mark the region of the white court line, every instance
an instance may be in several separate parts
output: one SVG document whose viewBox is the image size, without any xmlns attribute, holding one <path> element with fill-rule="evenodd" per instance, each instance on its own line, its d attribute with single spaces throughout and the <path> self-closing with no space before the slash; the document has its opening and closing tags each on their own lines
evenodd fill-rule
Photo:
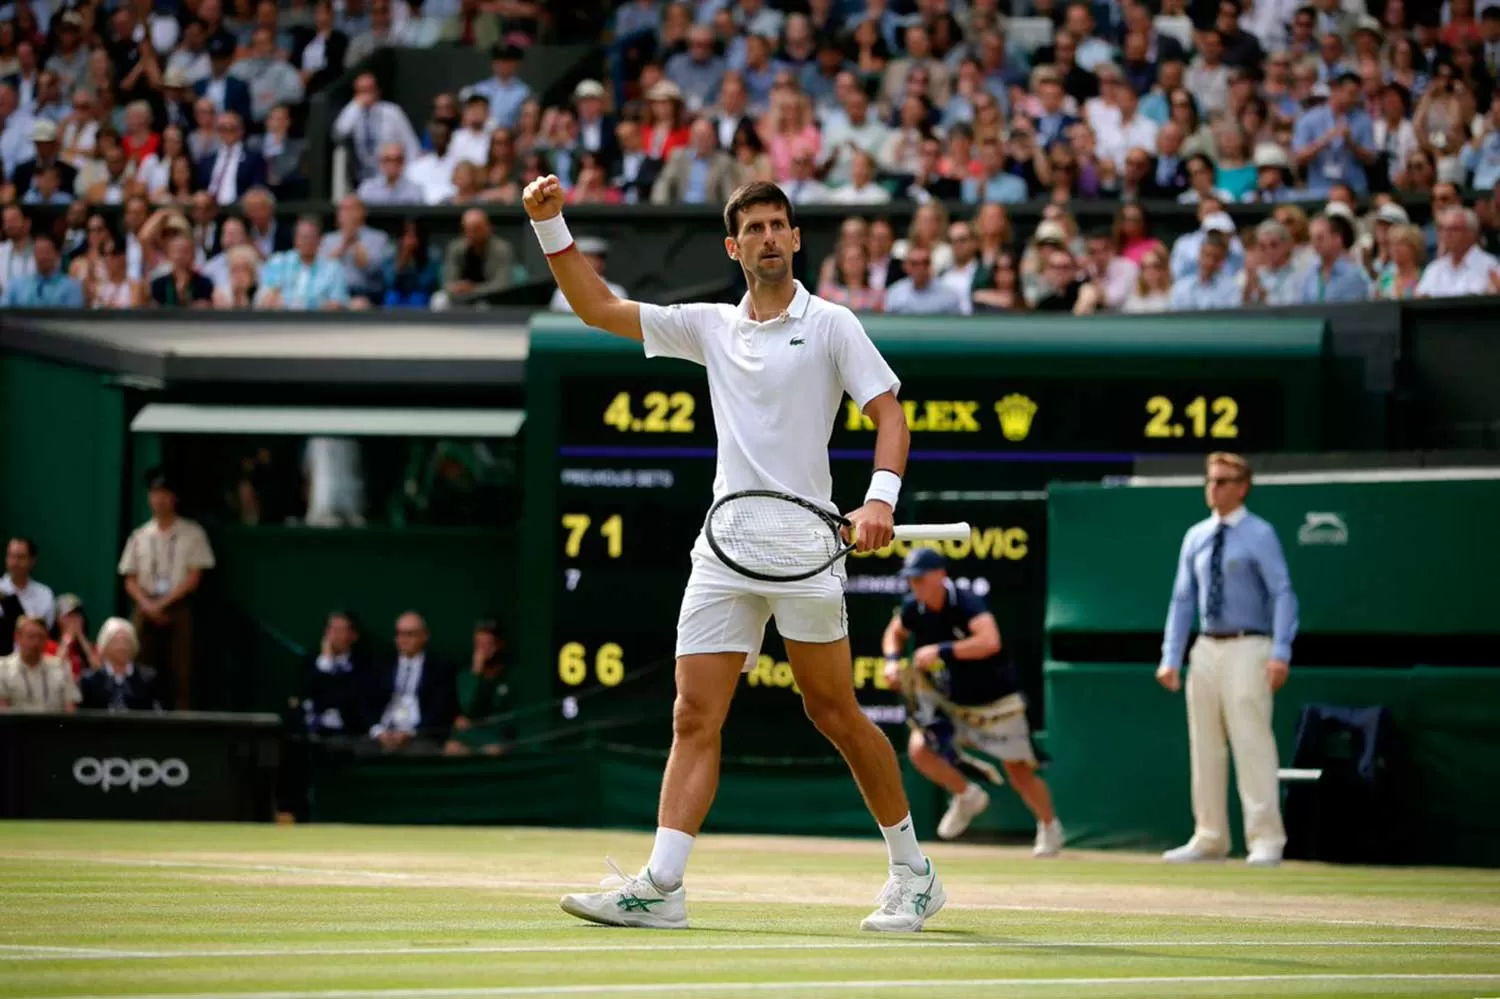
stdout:
<svg viewBox="0 0 1500 999">
<path fill-rule="evenodd" d="M 1387 940 L 1289 941 L 1239 940 L 981 941 L 929 941 L 835 942 L 669 943 L 663 946 L 632 946 L 581 944 L 460 945 L 262 949 L 115 951 L 93 948 L 34 947 L 27 945 L 0 945 L 0 951 L 39 951 L 34 954 L 0 954 L 0 963 L 17 961 L 104 960 L 130 959 L 149 960 L 358 956 L 369 957 L 431 955 L 582 954 L 596 953 L 660 955 L 665 952 L 823 951 L 912 949 L 1023 950 L 1071 949 L 1316 948 L 1402 948 L 1477 949 L 1500 948 L 1500 939 L 1471 941 L 1399 941 Z"/>
<path fill-rule="evenodd" d="M 907 988 L 936 989 L 990 987 L 1016 987 L 1250 984 L 1269 983 L 1442 981 L 1483 982 L 1500 981 L 1500 974 L 1332 973 L 1307 973 L 1303 974 L 1259 975 L 1098 977 L 886 980 L 825 980 L 769 982 L 687 982 L 433 988 L 136 994 L 74 995 L 65 999 L 445 999 L 460 999 L 464 997 L 657 993 L 806 990 L 810 991 Z M 31 999 L 53 999 L 57 997 L 27 997 Z"/>
<path fill-rule="evenodd" d="M 39 852 L 14 854 L 0 853 L 0 860 L 42 860 L 100 864 L 105 866 L 297 874 L 320 876 L 364 878 L 387 882 L 401 882 L 414 887 L 449 887 L 458 877 L 356 868 L 328 868 L 236 862 L 197 861 L 69 855 Z M 1189 913 L 1173 910 L 1094 908 L 1079 906 L 949 902 L 947 908 L 958 910 L 1038 912 L 1163 918 L 1234 919 L 1246 921 L 1377 928 L 1418 929 L 1472 932 L 1496 932 L 1500 925 L 1485 926 L 1470 924 L 1334 918 L 1288 915 Z M 819 896 L 795 897 L 777 893 L 756 893 L 694 887 L 695 896 L 726 901 L 767 901 L 813 905 L 846 905 L 857 904 Z M 470 876 L 463 883 L 476 888 L 528 890 L 576 890 L 582 882 L 544 882 Z"/>
</svg>

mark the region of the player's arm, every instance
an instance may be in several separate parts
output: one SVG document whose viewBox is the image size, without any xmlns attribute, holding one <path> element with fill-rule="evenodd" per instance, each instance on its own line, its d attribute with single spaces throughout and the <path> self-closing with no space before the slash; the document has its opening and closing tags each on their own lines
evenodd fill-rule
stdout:
<svg viewBox="0 0 1500 999">
<path fill-rule="evenodd" d="M 558 286 L 580 320 L 592 327 L 623 337 L 639 341 L 643 339 L 639 305 L 635 302 L 617 297 L 578 250 L 561 214 L 565 199 L 561 184 L 555 176 L 550 175 L 536 179 L 528 184 L 523 194 L 523 205 L 531 219 L 551 271 Z"/>
<path fill-rule="evenodd" d="M 850 514 L 848 519 L 855 525 L 857 546 L 862 552 L 882 549 L 892 541 L 894 528 L 894 512 L 908 456 L 910 437 L 904 411 L 893 391 L 887 390 L 873 397 L 864 405 L 863 412 L 876 425 L 877 433 L 875 448 L 874 470 L 864 505 Z"/>
<path fill-rule="evenodd" d="M 881 645 L 884 661 L 884 675 L 889 688 L 899 690 L 901 686 L 899 659 L 910 634 L 904 625 L 900 611 L 894 613 L 882 636 Z"/>
<path fill-rule="evenodd" d="M 979 660 L 988 658 L 999 653 L 1002 643 L 997 623 L 991 613 L 986 612 L 975 616 L 968 623 L 969 634 L 966 638 L 945 644 L 944 659 L 951 658 L 959 660 Z"/>
</svg>

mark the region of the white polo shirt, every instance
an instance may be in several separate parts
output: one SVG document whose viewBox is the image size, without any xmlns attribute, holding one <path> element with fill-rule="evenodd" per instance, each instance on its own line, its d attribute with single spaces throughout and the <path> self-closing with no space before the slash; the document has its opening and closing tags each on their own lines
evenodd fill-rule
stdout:
<svg viewBox="0 0 1500 999">
<path fill-rule="evenodd" d="M 27 616 L 42 618 L 49 629 L 55 624 L 55 598 L 52 590 L 34 579 L 29 580 L 25 587 L 17 589 L 8 572 L 0 580 L 0 594 L 16 596 Z"/>
<path fill-rule="evenodd" d="M 884 391 L 898 392 L 900 382 L 850 310 L 812 295 L 798 282 L 790 306 L 779 316 L 763 323 L 750 319 L 748 294 L 737 306 L 703 303 L 662 307 L 641 303 L 640 312 L 646 356 L 686 359 L 706 367 L 718 446 L 713 497 L 748 489 L 776 490 L 803 498 L 834 513 L 828 444 L 845 392 L 861 408 Z"/>
<path fill-rule="evenodd" d="M 1491 272 L 1500 267 L 1500 261 L 1477 246 L 1470 248 L 1460 262 L 1455 265 L 1450 254 L 1444 254 L 1427 265 L 1416 289 L 1417 295 L 1424 297 L 1452 297 L 1490 294 L 1489 280 Z"/>
</svg>

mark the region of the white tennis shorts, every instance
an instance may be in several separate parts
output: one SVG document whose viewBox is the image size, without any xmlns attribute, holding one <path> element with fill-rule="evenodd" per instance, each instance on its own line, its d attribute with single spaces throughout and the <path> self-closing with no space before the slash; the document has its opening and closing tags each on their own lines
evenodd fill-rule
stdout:
<svg viewBox="0 0 1500 999">
<path fill-rule="evenodd" d="M 743 651 L 748 670 L 759 654 L 768 620 L 774 616 L 782 638 L 809 643 L 829 643 L 845 638 L 848 632 L 844 593 L 844 568 L 842 563 L 807 580 L 774 583 L 752 580 L 733 571 L 700 547 L 693 550 L 691 575 L 683 596 L 677 628 L 676 656 Z"/>
</svg>

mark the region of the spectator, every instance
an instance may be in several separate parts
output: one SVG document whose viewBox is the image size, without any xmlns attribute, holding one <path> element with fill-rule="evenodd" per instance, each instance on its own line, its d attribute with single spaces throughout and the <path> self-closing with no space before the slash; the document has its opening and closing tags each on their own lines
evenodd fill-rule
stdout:
<svg viewBox="0 0 1500 999">
<path fill-rule="evenodd" d="M 1174 281 L 1198 272 L 1201 260 L 1199 249 L 1203 240 L 1208 232 L 1215 231 L 1225 235 L 1228 240 L 1228 271 L 1235 274 L 1243 267 L 1244 251 L 1237 237 L 1233 219 L 1223 211 L 1222 203 L 1211 197 L 1199 203 L 1198 212 L 1200 223 L 1199 229 L 1179 237 L 1171 249 L 1171 264 Z"/>
<path fill-rule="evenodd" d="M 179 159 L 187 161 L 185 140 L 181 129 L 173 124 L 162 130 L 160 148 L 145 158 L 137 169 L 137 179 L 145 186 L 147 196 L 155 203 L 164 203 L 174 194 L 172 173 Z M 188 160 L 189 170 L 188 181 L 189 193 L 194 186 L 194 172 Z"/>
<path fill-rule="evenodd" d="M 277 51 L 274 29 L 262 27 L 253 32 L 250 56 L 234 64 L 233 76 L 243 81 L 250 91 L 250 118 L 258 124 L 264 123 L 273 109 L 279 106 L 301 104 L 306 93 L 301 76 Z M 384 4 L 389 0 L 378 0 Z"/>
<path fill-rule="evenodd" d="M 774 182 L 774 169 L 756 127 L 747 123 L 736 132 L 732 144 L 732 155 L 740 171 L 741 184 L 755 181 Z M 797 168 L 794 160 L 793 171 L 795 176 Z"/>
<path fill-rule="evenodd" d="M 994 257 L 983 286 L 974 290 L 971 296 L 972 310 L 977 314 L 1028 311 L 1030 307 L 1024 295 L 1021 275 L 1017 259 L 1007 248 Z"/>
<path fill-rule="evenodd" d="M 869 254 L 861 242 L 853 240 L 841 243 L 836 252 L 834 273 L 820 283 L 818 291 L 819 296 L 857 312 L 881 312 L 884 307 L 884 292 L 869 285 Z"/>
<path fill-rule="evenodd" d="M 480 93 L 472 93 L 464 100 L 458 128 L 451 134 L 451 162 L 466 161 L 482 168 L 487 164 L 491 135 L 495 128 L 490 119 L 490 106 L 488 97 Z"/>
<path fill-rule="evenodd" d="M 71 95 L 72 111 L 58 124 L 61 146 L 60 159 L 77 171 L 81 164 L 90 160 L 95 153 L 101 124 L 96 114 L 97 106 L 93 94 L 86 90 L 76 90 Z M 76 191 L 76 186 L 70 186 L 70 190 Z"/>
<path fill-rule="evenodd" d="M 1249 193 L 1258 186 L 1257 165 L 1251 162 L 1247 135 L 1237 122 L 1228 120 L 1220 123 L 1215 131 L 1218 156 L 1212 185 L 1226 195 L 1230 202 L 1244 201 Z"/>
<path fill-rule="evenodd" d="M 213 200 L 206 192 L 201 191 L 194 194 L 189 203 L 191 211 L 191 228 L 190 233 L 194 246 L 194 262 L 202 262 L 219 252 L 220 230 L 218 209 Z"/>
<path fill-rule="evenodd" d="M 605 92 L 602 84 L 593 80 L 584 80 L 575 87 L 573 98 L 579 133 L 579 144 L 583 150 L 595 154 L 603 165 L 609 167 L 617 160 L 619 153 L 616 135 L 617 120 L 605 112 Z"/>
<path fill-rule="evenodd" d="M 44 166 L 35 176 L 34 187 L 21 199 L 23 204 L 32 205 L 48 205 L 53 206 L 70 204 L 74 199 L 71 194 L 61 189 L 60 173 L 61 163 L 54 163 Z"/>
<path fill-rule="evenodd" d="M 171 265 L 171 271 L 153 279 L 150 285 L 150 298 L 157 306 L 207 308 L 212 304 L 213 283 L 194 268 L 194 244 L 190 235 L 180 234 L 170 238 L 167 244 L 168 255 Z"/>
<path fill-rule="evenodd" d="M 275 219 L 276 197 L 264 187 L 251 188 L 244 196 L 243 203 L 247 233 L 250 241 L 262 258 L 268 260 L 273 254 L 291 248 L 294 234 Z"/>
<path fill-rule="evenodd" d="M 968 222 L 952 222 L 948 228 L 947 235 L 953 258 L 951 265 L 940 274 L 939 281 L 950 286 L 960 297 L 962 305 L 961 314 L 968 315 L 972 313 L 972 291 L 982 264 L 979 255 L 979 245 L 974 226 Z"/>
<path fill-rule="evenodd" d="M 870 154 L 860 149 L 853 154 L 848 185 L 830 189 L 825 199 L 830 203 L 852 205 L 870 205 L 885 204 L 891 201 L 890 191 L 876 181 L 876 159 Z"/>
<path fill-rule="evenodd" d="M 1318 265 L 1305 275 L 1299 298 L 1302 304 L 1320 304 L 1326 302 L 1355 302 L 1368 300 L 1370 292 L 1368 282 L 1360 267 L 1348 256 L 1354 240 L 1354 226 L 1343 215 L 1328 213 L 1314 219 L 1311 226 L 1313 246 L 1318 256 Z"/>
<path fill-rule="evenodd" d="M 748 112 L 748 100 L 743 78 L 739 73 L 731 71 L 726 73 L 718 91 L 717 103 L 706 111 L 706 115 L 715 126 L 720 145 L 727 148 L 732 145 L 735 136 L 744 128 L 757 129 L 756 121 Z"/>
<path fill-rule="evenodd" d="M 1151 150 L 1156 148 L 1160 126 L 1154 121 L 1141 113 L 1137 93 L 1128 82 L 1121 81 L 1115 84 L 1110 92 L 1119 111 L 1119 120 L 1110 127 L 1101 131 L 1097 154 L 1101 161 L 1108 160 L 1122 173 L 1126 167 L 1128 154 L 1132 150 Z"/>
<path fill-rule="evenodd" d="M 171 702 L 168 685 L 157 669 L 136 662 L 142 650 L 136 631 L 129 621 L 115 617 L 106 620 L 98 635 L 97 647 L 102 661 L 100 667 L 83 676 L 79 684 L 80 706 L 86 709 L 106 711 L 163 711 Z"/>
<path fill-rule="evenodd" d="M 715 52 L 713 32 L 709 26 L 701 24 L 689 28 L 687 49 L 670 57 L 664 67 L 665 76 L 676 85 L 694 108 L 707 107 L 712 101 L 727 68 L 725 61 Z"/>
<path fill-rule="evenodd" d="M 34 712 L 73 713 L 82 699 L 70 667 L 56 657 L 44 654 L 48 639 L 48 626 L 40 617 L 28 615 L 17 620 L 14 637 L 14 652 L 0 658 L 0 709 L 16 712 Z"/>
<path fill-rule="evenodd" d="M 24 200 L 27 195 L 36 189 L 36 179 L 39 172 L 45 167 L 56 167 L 58 189 L 69 195 L 74 194 L 78 173 L 75 167 L 60 158 L 59 126 L 48 120 L 37 120 L 32 123 L 30 131 L 34 153 L 32 157 L 17 164 L 11 174 L 11 185 L 17 198 Z"/>
<path fill-rule="evenodd" d="M 207 38 L 205 26 L 201 20 L 193 19 L 184 26 L 181 44 L 168 56 L 163 75 L 163 86 L 190 87 L 212 76 L 212 65 L 207 49 Z"/>
<path fill-rule="evenodd" d="M 887 290 L 885 296 L 885 311 L 889 314 L 920 315 L 958 315 L 962 313 L 962 300 L 952 288 L 935 280 L 933 273 L 933 253 L 928 247 L 914 247 L 907 252 L 903 262 L 907 275 Z"/>
<path fill-rule="evenodd" d="M 53 590 L 31 577 L 37 561 L 37 550 L 34 541 L 25 537 L 13 537 L 8 541 L 5 559 L 6 573 L 0 577 L 0 596 L 13 596 L 17 598 L 25 614 L 40 620 L 47 631 L 55 624 L 56 608 Z"/>
<path fill-rule="evenodd" d="M 500 42 L 502 31 L 499 19 L 496 15 L 485 11 L 481 0 L 460 0 L 457 12 L 444 20 L 440 32 L 440 41 L 456 43 L 466 49 L 476 49 L 481 51 L 492 48 Z"/>
<path fill-rule="evenodd" d="M 388 143 L 380 152 L 380 174 L 365 180 L 358 189 L 357 196 L 364 203 L 378 205 L 423 204 L 425 200 L 425 192 L 405 176 L 405 149 L 400 143 Z"/>
<path fill-rule="evenodd" d="M 100 212 L 94 211 L 86 216 L 83 243 L 72 252 L 68 266 L 68 275 L 84 287 L 87 298 L 88 284 L 90 279 L 98 280 L 104 276 L 106 267 L 105 252 L 107 243 L 113 234 L 108 222 Z"/>
<path fill-rule="evenodd" d="M 351 303 L 343 266 L 337 262 L 318 258 L 322 237 L 321 224 L 316 217 L 305 216 L 297 221 L 293 248 L 276 253 L 268 259 L 261 273 L 260 307 L 300 311 L 344 309 Z M 254 242 L 256 232 L 252 229 L 251 235 Z"/>
<path fill-rule="evenodd" d="M 84 85 L 87 73 L 88 51 L 81 43 L 83 20 L 78 11 L 66 10 L 56 17 L 56 46 L 45 64 L 45 69 L 56 74 L 62 93 L 72 93 Z"/>
<path fill-rule="evenodd" d="M 1275 203 L 1301 196 L 1290 186 L 1291 162 L 1286 153 L 1280 146 L 1266 143 L 1255 150 L 1253 164 L 1255 171 L 1254 189 L 1246 193 L 1241 200 L 1248 203 Z"/>
<path fill-rule="evenodd" d="M 986 138 L 981 144 L 980 156 L 981 174 L 977 177 L 965 178 L 962 183 L 962 198 L 967 203 L 991 202 L 1003 204 L 1014 204 L 1026 201 L 1028 197 L 1027 183 L 1010 171 L 1005 149 L 996 138 Z"/>
<path fill-rule="evenodd" d="M 426 204 L 441 204 L 451 198 L 453 191 L 452 178 L 456 161 L 451 144 L 452 131 L 447 122 L 435 119 L 428 123 L 428 133 L 432 142 L 432 149 L 423 152 L 414 159 L 408 161 L 404 171 L 406 179 L 414 183 L 422 193 L 422 201 Z"/>
<path fill-rule="evenodd" d="M 1497 260 L 1477 246 L 1478 220 L 1474 212 L 1458 206 L 1442 210 L 1438 218 L 1438 228 L 1443 252 L 1427 265 L 1416 288 L 1417 297 L 1449 297 L 1495 293 Z"/>
<path fill-rule="evenodd" d="M 344 74 L 349 44 L 348 35 L 336 28 L 332 0 L 318 0 L 313 7 L 313 27 L 300 28 L 293 32 L 294 45 L 291 55 L 291 64 L 299 73 L 305 92 L 314 93 L 327 87 Z"/>
<path fill-rule="evenodd" d="M 1420 229 L 1410 224 L 1392 225 L 1387 237 L 1391 262 L 1377 275 L 1373 297 L 1383 300 L 1403 300 L 1416 297 L 1423 274 L 1423 265 L 1426 259 L 1426 243 Z"/>
<path fill-rule="evenodd" d="M 831 185 L 842 185 L 849 182 L 856 153 L 862 151 L 873 157 L 882 149 L 888 137 L 888 128 L 870 114 L 869 101 L 863 91 L 855 86 L 847 90 L 844 101 L 844 117 L 830 125 L 824 134 L 822 152 L 825 164 L 831 164 L 825 179 Z"/>
<path fill-rule="evenodd" d="M 377 718 L 368 734 L 387 752 L 404 749 L 435 750 L 443 744 L 459 711 L 455 668 L 426 652 L 429 634 L 424 620 L 419 614 L 408 612 L 399 617 L 396 624 L 396 660 L 376 669 L 373 694 L 369 702 L 369 717 Z"/>
<path fill-rule="evenodd" d="M 426 308 L 440 288 L 442 279 L 442 262 L 431 248 L 424 227 L 419 219 L 409 218 L 403 221 L 402 231 L 397 241 L 395 253 L 387 263 L 383 281 L 385 292 L 384 304 L 388 307 L 411 307 Z"/>
<path fill-rule="evenodd" d="M 1140 269 L 1136 284 L 1122 306 L 1122 311 L 1128 314 L 1158 313 L 1168 311 L 1171 307 L 1172 280 L 1166 250 L 1158 243 L 1145 252 L 1140 261 Z"/>
<path fill-rule="evenodd" d="M 1196 272 L 1175 281 L 1170 294 L 1170 308 L 1174 311 L 1183 311 L 1233 308 L 1240 304 L 1241 293 L 1232 275 L 1225 266 L 1229 251 L 1229 238 L 1222 229 L 1215 228 L 1204 231 L 1198 250 L 1199 263 Z"/>
<path fill-rule="evenodd" d="M 291 112 L 285 105 L 272 108 L 266 118 L 264 132 L 251 138 L 247 144 L 253 158 L 260 161 L 266 184 L 270 189 L 287 198 L 302 196 L 307 186 L 307 180 L 303 173 L 302 162 L 307 146 L 306 139 L 294 137 L 291 133 Z"/>
<path fill-rule="evenodd" d="M 33 260 L 31 273 L 21 273 L 8 281 L 0 298 L 0 305 L 9 308 L 83 308 L 82 288 L 62 271 L 56 242 L 49 233 L 38 233 L 31 241 Z M 9 262 L 16 262 L 14 254 Z"/>
<path fill-rule="evenodd" d="M 219 115 L 216 121 L 216 130 L 220 145 L 214 154 L 199 161 L 196 166 L 197 181 L 217 205 L 234 205 L 245 191 L 265 183 L 264 160 L 251 154 L 244 145 L 242 120 L 236 113 L 228 112 Z"/>
<path fill-rule="evenodd" d="M 249 310 L 254 308 L 259 291 L 258 274 L 260 261 L 255 249 L 247 244 L 232 246 L 221 255 L 225 262 L 226 277 L 223 284 L 214 288 L 212 303 L 214 308 L 222 310 Z"/>
<path fill-rule="evenodd" d="M 252 119 L 252 106 L 250 90 L 245 81 L 229 73 L 234 63 L 235 49 L 234 43 L 228 35 L 211 38 L 208 44 L 211 72 L 208 78 L 197 81 L 193 86 L 194 92 L 201 98 L 206 98 L 219 114 L 231 112 L 237 115 L 242 122 Z"/>
<path fill-rule="evenodd" d="M 654 184 L 651 199 L 653 204 L 700 204 L 723 205 L 740 182 L 740 171 L 731 156 L 718 148 L 714 128 L 707 120 L 699 119 L 692 124 L 690 147 L 677 150 L 672 154 Z"/>
<path fill-rule="evenodd" d="M 1325 196 L 1331 186 L 1338 183 L 1348 184 L 1358 195 L 1367 195 L 1369 188 L 1366 167 L 1374 165 L 1379 155 L 1370 118 L 1359 105 L 1359 78 L 1356 73 L 1344 72 L 1336 78 L 1331 88 L 1328 102 L 1308 110 L 1297 120 L 1294 144 L 1294 159 L 1297 166 L 1307 174 L 1307 190 Z"/>
<path fill-rule="evenodd" d="M 121 672 L 137 653 L 166 667 L 173 680 L 177 706 L 184 711 L 190 707 L 190 680 L 193 667 L 193 613 L 188 599 L 200 587 L 203 571 L 215 567 L 214 555 L 204 531 L 195 521 L 178 516 L 175 483 L 157 468 L 147 474 L 148 499 L 153 518 L 132 533 L 126 543 L 118 569 L 128 594 L 135 604 L 135 627 L 124 633 L 116 626 L 115 632 L 129 637 L 131 646 L 126 656 L 109 641 L 110 623 L 105 624 L 98 643 L 101 655 Z M 138 633 L 141 647 L 135 648 Z"/>
<path fill-rule="evenodd" d="M 809 154 L 816 157 L 820 151 L 821 135 L 812 120 L 811 108 L 805 96 L 789 89 L 781 89 L 774 95 L 769 115 L 770 121 L 762 134 L 773 171 L 772 179 L 778 182 L 787 180 L 792 174 L 792 163 L 798 154 Z"/>
<path fill-rule="evenodd" d="M 480 300 L 486 295 L 509 288 L 513 282 L 514 251 L 508 243 L 493 235 L 488 218 L 484 212 L 474 209 L 465 212 L 461 219 L 462 235 L 450 243 L 445 254 L 443 271 L 444 295 L 434 300 L 434 308 L 441 308 L 459 301 L 468 302 Z"/>
<path fill-rule="evenodd" d="M 469 87 L 469 93 L 484 96 L 488 102 L 491 121 L 501 127 L 512 128 L 516 126 L 522 105 L 532 96 L 531 88 L 518 77 L 517 72 L 524 53 L 518 48 L 508 44 L 499 44 L 493 47 L 491 54 L 492 77 Z"/>
<path fill-rule="evenodd" d="M 646 93 L 649 106 L 649 115 L 643 128 L 642 137 L 643 146 L 648 156 L 664 163 L 668 162 L 675 151 L 688 145 L 690 141 L 690 127 L 684 116 L 681 93 L 676 84 L 663 79 L 652 86 Z"/>
<path fill-rule="evenodd" d="M 91 267 L 83 282 L 87 308 L 113 310 L 140 308 L 149 298 L 144 282 L 129 278 L 126 250 L 123 242 L 111 234 L 106 236 L 102 246 L 103 273 L 95 272 Z"/>
<path fill-rule="evenodd" d="M 579 238 L 576 242 L 578 250 L 593 267 L 595 272 L 616 297 L 623 299 L 628 297 L 627 291 L 620 285 L 607 279 L 605 275 L 605 269 L 608 250 L 608 243 L 601 239 L 585 236 Z M 556 313 L 572 313 L 572 308 L 560 289 L 555 289 L 548 307 L 549 311 Z"/>
<path fill-rule="evenodd" d="M 1038 312 L 1067 313 L 1075 315 L 1093 314 L 1102 304 L 1103 296 L 1098 287 L 1086 279 L 1072 253 L 1061 245 L 1049 244 L 1042 247 L 1042 267 L 1040 288 L 1033 308 Z"/>
<path fill-rule="evenodd" d="M 420 153 L 420 145 L 405 112 L 396 104 L 381 99 L 379 89 L 373 74 L 363 73 L 356 78 L 354 85 L 355 96 L 340 112 L 333 125 L 333 136 L 336 141 L 348 141 L 352 144 L 355 181 L 359 182 L 378 173 L 378 152 L 386 143 L 395 142 L 406 148 L 408 161 Z"/>
<path fill-rule="evenodd" d="M 1301 301 L 1308 273 L 1298 266 L 1293 257 L 1292 236 L 1285 226 L 1273 219 L 1268 219 L 1256 228 L 1256 254 L 1247 254 L 1243 278 L 1243 300 L 1246 305 L 1279 306 L 1297 304 Z"/>
<path fill-rule="evenodd" d="M 1152 165 L 1149 184 L 1146 189 L 1153 198 L 1175 198 L 1187 188 L 1187 175 L 1184 144 L 1185 131 L 1174 119 L 1162 125 L 1158 131 L 1154 161 Z M 1174 96 L 1172 101 L 1177 102 L 1179 98 Z"/>
<path fill-rule="evenodd" d="M 906 272 L 902 261 L 896 257 L 894 251 L 895 239 L 893 226 L 887 219 L 877 218 L 869 224 L 868 234 L 870 265 L 870 286 L 885 291 L 905 276 Z"/>
<path fill-rule="evenodd" d="M 382 48 L 398 44 L 393 27 L 391 0 L 372 0 L 370 7 L 370 19 L 368 29 L 360 33 L 352 39 L 348 49 L 346 59 L 349 64 L 356 65 Z"/>
<path fill-rule="evenodd" d="M 358 626 L 352 612 L 334 611 L 327 618 L 320 642 L 319 653 L 308 665 L 304 674 L 303 695 L 297 705 L 302 708 L 308 733 L 326 736 L 352 735 L 366 732 L 372 720 L 366 717 L 366 685 L 373 680 L 373 668 L 361 650 Z"/>
<path fill-rule="evenodd" d="M 1134 262 L 1116 253 L 1114 235 L 1109 228 L 1094 230 L 1087 238 L 1087 254 L 1081 264 L 1087 279 L 1103 294 L 1100 307 L 1115 311 L 1121 309 L 1138 280 L 1139 268 Z"/>
<path fill-rule="evenodd" d="M 88 636 L 88 624 L 82 602 L 75 594 L 62 594 L 56 600 L 58 641 L 49 641 L 45 650 L 47 655 L 55 656 L 68 667 L 71 678 L 76 681 L 85 673 L 101 666 L 101 659 L 97 648 Z"/>
<path fill-rule="evenodd" d="M 1189 187 L 1176 198 L 1179 204 L 1189 205 L 1198 204 L 1209 198 L 1221 204 L 1233 203 L 1236 199 L 1230 193 L 1219 188 L 1216 182 L 1216 170 L 1212 159 L 1204 154 L 1196 154 L 1188 158 L 1186 165 Z"/>
<path fill-rule="evenodd" d="M 507 726 L 498 720 L 510 692 L 505 680 L 507 668 L 503 658 L 504 642 L 497 623 L 492 620 L 482 620 L 476 625 L 473 641 L 471 672 L 476 681 L 469 704 L 454 720 L 453 731 L 444 748 L 445 755 L 467 755 L 475 751 L 490 756 L 501 755 L 511 734 Z"/>
</svg>

